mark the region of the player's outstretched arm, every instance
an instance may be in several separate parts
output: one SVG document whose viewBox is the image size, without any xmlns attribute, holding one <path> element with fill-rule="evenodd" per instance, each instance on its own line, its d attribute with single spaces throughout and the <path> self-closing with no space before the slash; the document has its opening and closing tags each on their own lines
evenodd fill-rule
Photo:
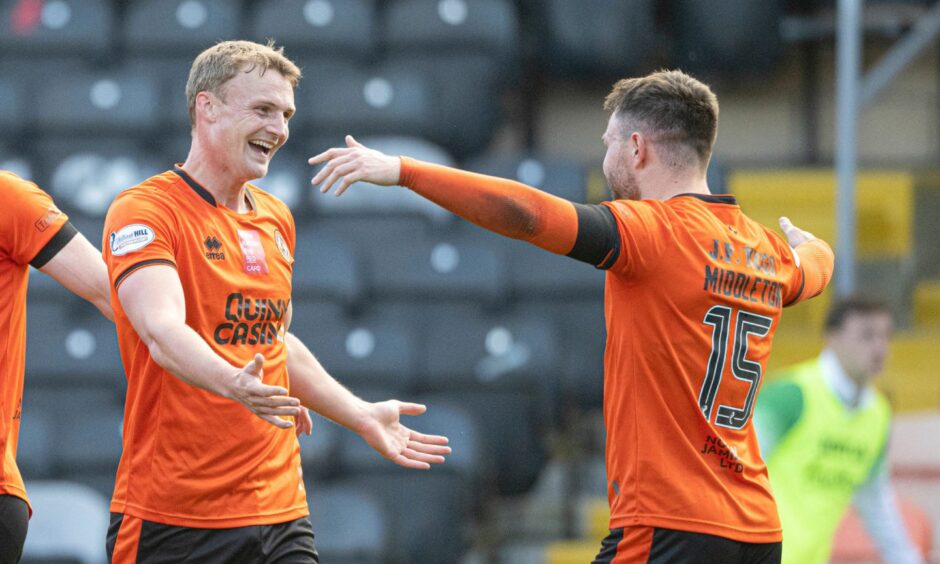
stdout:
<svg viewBox="0 0 940 564">
<path fill-rule="evenodd" d="M 832 276 L 834 268 L 834 255 L 830 246 L 824 241 L 816 237 L 812 234 L 793 225 L 787 217 L 780 217 L 779 222 L 780 226 L 785 235 L 790 246 L 798 257 L 804 273 L 804 285 L 801 300 L 817 296 L 826 288 Z"/>
<path fill-rule="evenodd" d="M 424 413 L 427 408 L 423 405 L 393 400 L 372 403 L 360 399 L 330 376 L 305 345 L 294 334 L 288 333 L 286 341 L 288 349 L 287 365 L 292 395 L 300 399 L 303 405 L 359 434 L 366 442 L 384 457 L 403 467 L 415 469 L 429 469 L 431 464 L 443 463 L 451 450 L 445 436 L 420 434 L 401 423 L 402 415 L 416 416 Z"/>
<path fill-rule="evenodd" d="M 290 428 L 294 424 L 281 418 L 299 416 L 299 401 L 295 398 L 287 396 L 288 391 L 281 387 L 262 384 L 264 356 L 258 354 L 242 368 L 234 367 L 217 355 L 199 335 L 185 323 L 185 301 L 182 286 L 175 268 L 164 265 L 153 265 L 134 271 L 123 280 L 118 288 L 118 298 L 134 329 L 148 348 L 152 357 L 160 366 L 187 383 L 240 403 L 260 418 L 280 428 Z"/>
<path fill-rule="evenodd" d="M 325 164 L 312 180 L 313 185 L 321 184 L 321 192 L 326 192 L 339 181 L 335 194 L 339 197 L 353 182 L 364 181 L 382 185 L 402 185 L 456 214 L 480 226 L 505 236 L 526 241 L 557 254 L 568 254 L 574 246 L 578 235 L 578 215 L 573 203 L 518 182 L 421 162 L 407 157 L 393 157 L 364 146 L 351 137 L 346 136 L 347 147 L 330 149 L 310 159 L 309 164 Z"/>
<path fill-rule="evenodd" d="M 69 290 L 96 306 L 104 316 L 113 321 L 113 313 L 110 302 L 110 293 L 107 269 L 99 251 L 79 232 L 60 250 L 42 266 L 39 270 L 53 278 Z"/>
</svg>

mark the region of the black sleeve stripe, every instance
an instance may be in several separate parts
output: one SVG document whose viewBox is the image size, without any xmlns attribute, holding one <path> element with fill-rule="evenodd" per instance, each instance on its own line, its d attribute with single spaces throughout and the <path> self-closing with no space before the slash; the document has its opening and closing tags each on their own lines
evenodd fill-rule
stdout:
<svg viewBox="0 0 940 564">
<path fill-rule="evenodd" d="M 116 290 L 122 282 L 132 273 L 137 270 L 144 267 L 160 264 L 165 264 L 176 268 L 176 265 L 173 261 L 165 259 L 149 259 L 134 264 L 129 267 L 121 274 L 116 278 L 114 285 Z"/>
<path fill-rule="evenodd" d="M 609 269 L 619 258 L 621 244 L 620 235 L 612 211 L 605 206 L 599 205 L 574 204 L 578 219 L 578 232 L 574 246 L 567 256 L 592 265 L 600 269 Z"/>
<path fill-rule="evenodd" d="M 783 305 L 783 307 L 788 307 L 798 302 L 803 293 L 805 286 L 805 272 L 801 264 L 800 268 L 801 278 L 801 282 L 799 290 L 793 299 Z"/>
<path fill-rule="evenodd" d="M 78 234 L 78 230 L 69 222 L 65 222 L 60 229 L 45 245 L 30 262 L 33 267 L 38 269 L 44 266 L 67 244 Z"/>
</svg>

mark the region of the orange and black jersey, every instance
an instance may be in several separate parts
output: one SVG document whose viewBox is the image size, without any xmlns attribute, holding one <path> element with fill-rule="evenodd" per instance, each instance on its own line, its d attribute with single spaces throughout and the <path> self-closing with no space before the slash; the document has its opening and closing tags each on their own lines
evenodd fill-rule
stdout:
<svg viewBox="0 0 940 564">
<path fill-rule="evenodd" d="M 39 269 L 56 255 L 77 233 L 65 214 L 57 208 L 50 197 L 34 184 L 6 171 L 0 171 L 0 197 L 5 209 L 0 214 L 0 292 L 4 296 L 0 303 L 0 333 L 3 337 L 0 347 L 0 461 L 0 494 L 14 495 L 28 502 L 22 478 L 16 463 L 16 459 L 24 383 L 26 332 L 26 299 L 30 264 Z"/>
<path fill-rule="evenodd" d="M 158 365 L 132 326 L 117 296 L 118 289 L 132 272 L 158 264 L 176 268 L 184 293 L 187 323 L 213 350 L 235 368 L 245 365 L 257 352 L 265 355 L 264 383 L 289 388 L 284 324 L 290 301 L 295 229 L 290 211 L 280 200 L 251 185 L 245 188 L 252 210 L 241 214 L 218 204 L 212 195 L 180 168 L 153 177 L 117 196 L 109 210 L 104 231 L 104 257 L 109 271 L 119 344 L 128 384 L 122 453 L 111 507 L 112 511 L 154 522 L 185 527 L 226 528 L 287 522 L 308 514 L 297 440 L 292 430 L 279 429 L 253 415 L 240 404 L 183 382 Z"/>
<path fill-rule="evenodd" d="M 804 243 L 795 252 L 780 235 L 746 217 L 732 196 L 685 194 L 667 200 L 615 201 L 597 205 L 574 204 L 518 183 L 401 158 L 401 184 L 481 226 L 606 269 L 605 312 L 607 331 L 604 396 L 611 528 L 644 526 L 712 534 L 744 542 L 778 542 L 781 538 L 779 520 L 750 419 L 782 307 L 817 294 L 827 285 L 832 265 L 832 253 L 823 242 Z"/>
</svg>

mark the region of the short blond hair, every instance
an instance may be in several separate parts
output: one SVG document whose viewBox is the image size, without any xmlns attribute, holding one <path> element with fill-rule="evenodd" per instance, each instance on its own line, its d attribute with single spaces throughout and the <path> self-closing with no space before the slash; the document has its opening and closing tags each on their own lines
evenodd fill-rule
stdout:
<svg viewBox="0 0 940 564">
<path fill-rule="evenodd" d="M 661 70 L 643 77 L 624 79 L 617 82 L 605 100 L 604 108 L 632 124 L 645 128 L 644 133 L 651 136 L 652 140 L 671 148 L 674 153 L 685 153 L 689 148 L 694 152 L 700 166 L 708 164 L 717 133 L 719 109 L 717 98 L 707 85 L 679 70 Z"/>
<path fill-rule="evenodd" d="M 239 72 L 250 72 L 259 67 L 263 72 L 270 69 L 277 71 L 289 81 L 292 87 L 296 87 L 302 75 L 297 65 L 285 56 L 282 47 L 276 48 L 273 39 L 265 45 L 249 41 L 224 41 L 206 49 L 197 56 L 191 67 L 186 87 L 186 93 L 191 124 L 195 128 L 195 102 L 198 92 L 209 91 L 223 98 L 223 86 Z"/>
</svg>

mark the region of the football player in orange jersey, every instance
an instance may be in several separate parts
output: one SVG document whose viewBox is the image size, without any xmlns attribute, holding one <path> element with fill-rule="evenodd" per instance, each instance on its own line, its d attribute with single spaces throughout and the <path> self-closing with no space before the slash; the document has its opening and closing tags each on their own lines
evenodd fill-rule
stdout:
<svg viewBox="0 0 940 564">
<path fill-rule="evenodd" d="M 114 318 L 110 303 L 106 269 L 100 254 L 75 228 L 55 205 L 49 196 L 37 186 L 7 171 L 0 170 L 0 198 L 5 208 L 0 215 L 0 310 L 0 331 L 4 337 L 0 349 L 0 492 L 0 563 L 17 562 L 21 554 L 31 511 L 21 475 L 16 464 L 16 456 L 24 382 L 26 331 L 26 298 L 30 265 L 51 276 L 69 290 L 93 304 L 109 319 Z"/>
<path fill-rule="evenodd" d="M 105 223 L 104 257 L 109 269 L 120 350 L 128 381 L 123 447 L 111 508 L 113 515 L 106 548 L 112 562 L 317 562 L 297 444 L 290 419 L 303 415 L 306 406 L 360 434 L 378 453 L 406 468 L 427 469 L 449 453 L 446 437 L 417 433 L 400 423 L 401 415 L 421 415 L 425 406 L 393 400 L 374 403 L 361 400 L 331 377 L 301 341 L 288 332 L 292 315 L 291 278 L 295 248 L 295 225 L 287 205 L 248 182 L 265 175 L 271 158 L 287 140 L 300 70 L 276 48 L 245 41 L 225 41 L 207 49 L 194 60 L 186 87 L 192 125 L 192 145 L 186 162 L 130 188 L 114 199 Z"/>
<path fill-rule="evenodd" d="M 822 293 L 832 274 L 833 255 L 828 245 L 780 218 L 786 238 L 744 216 L 733 195 L 712 195 L 706 183 L 706 171 L 717 132 L 718 102 L 708 86 L 680 71 L 663 71 L 617 82 L 604 105 L 611 114 L 602 139 L 607 148 L 603 166 L 613 200 L 596 206 L 572 203 L 519 183 L 382 154 L 346 137 L 347 147 L 330 149 L 310 159 L 310 164 L 326 164 L 311 180 L 325 192 L 338 182 L 337 196 L 357 181 L 406 187 L 482 227 L 606 270 L 605 310 L 607 329 L 604 403 L 610 529 L 595 562 L 732 563 L 779 562 L 782 536 L 777 511 L 750 417 L 782 308 Z"/>
</svg>

